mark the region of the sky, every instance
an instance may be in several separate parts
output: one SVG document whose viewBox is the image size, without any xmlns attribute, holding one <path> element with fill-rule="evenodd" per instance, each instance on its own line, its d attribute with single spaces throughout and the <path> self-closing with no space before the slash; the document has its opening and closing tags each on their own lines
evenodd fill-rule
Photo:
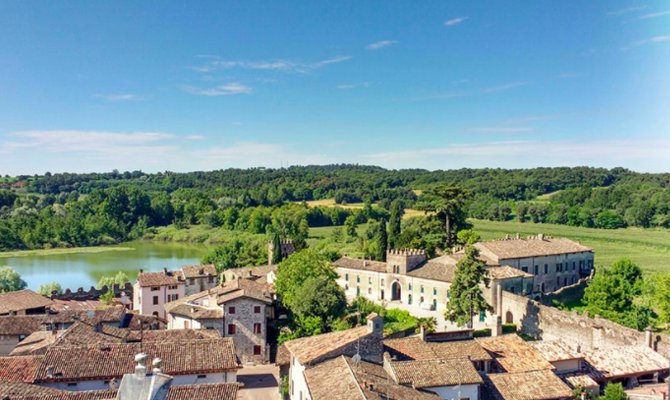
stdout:
<svg viewBox="0 0 670 400">
<path fill-rule="evenodd" d="M 452 169 L 465 167 L 621 166 L 638 171 L 670 172 L 670 1 L 428 1 L 131 1 L 4 1 L 0 2 L 0 175 L 123 170 L 184 171 L 338 163 L 374 164 L 388 168 Z"/>
</svg>

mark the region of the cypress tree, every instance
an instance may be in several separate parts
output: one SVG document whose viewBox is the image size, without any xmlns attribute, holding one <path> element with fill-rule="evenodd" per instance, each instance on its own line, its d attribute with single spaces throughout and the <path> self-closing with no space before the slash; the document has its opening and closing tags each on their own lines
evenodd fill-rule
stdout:
<svg viewBox="0 0 670 400">
<path fill-rule="evenodd" d="M 386 227 L 386 221 L 382 219 L 379 222 L 377 236 L 377 240 L 378 244 L 377 249 L 378 253 L 377 253 L 375 258 L 379 261 L 386 261 L 386 252 L 388 245 L 388 241 Z"/>
<path fill-rule="evenodd" d="M 275 231 L 273 234 L 272 243 L 272 247 L 273 249 L 271 263 L 273 264 L 277 264 L 282 261 L 281 243 L 279 233 Z"/>
<path fill-rule="evenodd" d="M 449 298 L 445 315 L 447 319 L 460 325 L 466 325 L 472 328 L 472 317 L 481 311 L 488 311 L 493 308 L 484 300 L 482 289 L 479 283 L 489 284 L 489 279 L 486 274 L 485 262 L 478 259 L 479 253 L 477 249 L 472 245 L 468 245 L 465 250 L 465 257 L 458 261 L 454 275 L 454 279 L 449 291 Z"/>
<path fill-rule="evenodd" d="M 399 200 L 394 200 L 391 204 L 390 216 L 388 230 L 388 242 L 389 248 L 396 248 L 401 230 L 401 222 L 404 212 L 404 207 L 403 203 Z"/>
</svg>

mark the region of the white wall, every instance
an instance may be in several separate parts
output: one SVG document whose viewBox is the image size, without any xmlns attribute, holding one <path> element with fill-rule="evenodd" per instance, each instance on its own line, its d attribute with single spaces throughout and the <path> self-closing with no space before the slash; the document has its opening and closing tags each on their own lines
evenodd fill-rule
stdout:
<svg viewBox="0 0 670 400">
<path fill-rule="evenodd" d="M 433 392 L 440 396 L 443 399 L 453 400 L 457 400 L 463 398 L 468 398 L 471 400 L 479 400 L 479 385 L 462 385 L 460 386 L 446 386 L 440 387 L 424 388 L 424 390 Z"/>
<path fill-rule="evenodd" d="M 292 360 L 289 373 L 289 395 L 291 400 L 300 400 L 301 398 L 304 400 L 312 400 L 308 389 L 307 383 L 304 376 L 305 367 L 299 363 L 295 357 L 292 357 Z M 302 392 L 302 398 L 300 395 Z"/>
</svg>

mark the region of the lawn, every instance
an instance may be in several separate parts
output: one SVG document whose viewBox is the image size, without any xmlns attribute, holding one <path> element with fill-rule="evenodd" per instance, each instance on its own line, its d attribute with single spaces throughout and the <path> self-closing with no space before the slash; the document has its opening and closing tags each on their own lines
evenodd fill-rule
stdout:
<svg viewBox="0 0 670 400">
<path fill-rule="evenodd" d="M 603 265 L 608 266 L 621 257 L 628 257 L 639 265 L 645 271 L 653 272 L 670 271 L 670 229 L 652 229 L 630 228 L 610 230 L 567 226 L 563 225 L 523 223 L 509 221 L 505 222 L 498 222 L 482 220 L 471 220 L 476 231 L 480 233 L 484 240 L 497 239 L 503 238 L 507 234 L 514 235 L 519 232 L 522 236 L 534 235 L 540 233 L 557 237 L 566 237 L 580 242 L 585 245 L 593 248 L 596 254 L 595 263 L 599 266 Z"/>
<path fill-rule="evenodd" d="M 106 246 L 93 246 L 91 247 L 58 248 L 48 249 L 24 250 L 0 252 L 0 258 L 11 258 L 27 256 L 43 256 L 78 253 L 97 253 L 113 251 L 124 251 L 135 250 L 130 247 Z"/>
</svg>

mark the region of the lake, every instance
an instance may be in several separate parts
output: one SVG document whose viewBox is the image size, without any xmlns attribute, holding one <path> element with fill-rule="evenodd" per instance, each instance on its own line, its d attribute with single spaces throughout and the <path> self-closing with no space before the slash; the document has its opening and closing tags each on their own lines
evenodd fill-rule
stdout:
<svg viewBox="0 0 670 400">
<path fill-rule="evenodd" d="M 16 270 L 28 284 L 28 288 L 35 290 L 42 284 L 55 281 L 61 284 L 63 289 L 69 288 L 75 290 L 81 286 L 87 291 L 91 286 L 95 286 L 102 276 L 114 274 L 118 271 L 124 271 L 130 278 L 133 283 L 140 269 L 147 271 L 158 271 L 164 268 L 171 269 L 177 269 L 184 265 L 200 264 L 200 259 L 207 251 L 209 246 L 194 244 L 186 244 L 167 242 L 133 241 L 121 244 L 117 246 L 110 246 L 110 251 L 91 253 L 79 253 L 36 255 L 32 254 L 18 257 L 0 257 L 0 266 L 8 265 Z M 119 250 L 111 251 L 114 247 L 131 248 L 128 250 Z"/>
</svg>

